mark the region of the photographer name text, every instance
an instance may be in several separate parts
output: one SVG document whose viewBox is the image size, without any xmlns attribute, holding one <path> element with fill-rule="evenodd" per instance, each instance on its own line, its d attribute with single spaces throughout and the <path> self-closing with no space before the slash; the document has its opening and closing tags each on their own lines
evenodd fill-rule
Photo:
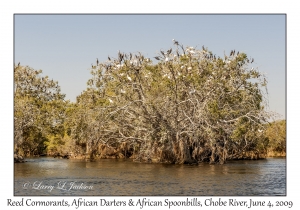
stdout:
<svg viewBox="0 0 300 210">
<path fill-rule="evenodd" d="M 23 188 L 25 189 L 40 190 L 45 190 L 51 192 L 55 189 L 67 191 L 76 190 L 92 190 L 94 186 L 90 185 L 86 185 L 85 183 L 81 182 L 77 182 L 73 181 L 69 182 L 65 181 L 59 181 L 58 183 L 54 184 L 46 184 L 42 181 L 36 181 L 32 183 L 30 182 L 26 182 L 23 184 Z"/>
</svg>

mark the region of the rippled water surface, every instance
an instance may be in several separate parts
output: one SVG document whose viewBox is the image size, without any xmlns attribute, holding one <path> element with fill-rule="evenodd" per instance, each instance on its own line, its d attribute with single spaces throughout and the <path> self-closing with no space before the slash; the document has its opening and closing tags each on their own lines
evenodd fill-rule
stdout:
<svg viewBox="0 0 300 210">
<path fill-rule="evenodd" d="M 270 158 L 265 160 L 251 161 L 231 161 L 223 165 L 211 165 L 204 163 L 197 166 L 135 163 L 131 160 L 105 159 L 94 162 L 88 162 L 76 160 L 71 160 L 59 159 L 47 157 L 48 158 L 37 158 L 27 159 L 27 163 L 17 164 L 14 165 L 14 191 L 15 195 L 47 195 L 51 196 L 56 195 L 98 195 L 110 195 L 112 196 L 125 195 L 131 196 L 140 195 L 154 196 L 159 195 L 175 195 L 190 196 L 213 195 L 220 196 L 257 195 L 286 195 L 286 158 Z"/>
</svg>

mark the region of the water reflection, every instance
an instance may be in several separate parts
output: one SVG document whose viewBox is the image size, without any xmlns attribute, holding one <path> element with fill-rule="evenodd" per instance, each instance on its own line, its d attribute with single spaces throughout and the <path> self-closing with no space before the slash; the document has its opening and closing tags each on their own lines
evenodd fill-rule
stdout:
<svg viewBox="0 0 300 210">
<path fill-rule="evenodd" d="M 114 196 L 123 195 L 182 195 L 186 196 L 199 195 L 263 195 L 286 195 L 286 181 L 285 172 L 286 164 L 285 159 L 279 158 L 275 158 L 257 161 L 231 161 L 223 165 L 210 165 L 203 162 L 197 166 L 135 163 L 130 160 L 106 159 L 94 162 L 48 158 L 33 158 L 22 164 L 15 164 L 15 195 L 116 195 Z M 78 185 L 82 184 L 88 186 L 92 185 L 93 189 L 66 190 L 62 189 L 57 189 L 57 185 L 63 182 L 69 187 L 73 181 Z M 30 183 L 41 182 L 45 185 L 51 185 L 56 186 L 51 192 L 41 189 L 24 188 L 24 183 Z"/>
</svg>

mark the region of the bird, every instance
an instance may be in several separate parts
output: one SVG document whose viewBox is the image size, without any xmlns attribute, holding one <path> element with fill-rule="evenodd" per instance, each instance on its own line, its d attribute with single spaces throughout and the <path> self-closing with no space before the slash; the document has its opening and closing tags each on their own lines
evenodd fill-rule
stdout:
<svg viewBox="0 0 300 210">
<path fill-rule="evenodd" d="M 178 41 L 177 41 L 174 39 L 172 39 L 175 45 L 179 45 Z"/>
<path fill-rule="evenodd" d="M 113 100 L 109 99 L 108 99 L 110 103 L 113 103 Z"/>
<path fill-rule="evenodd" d="M 157 59 L 155 60 L 159 60 L 161 59 L 157 56 L 153 58 Z"/>
<path fill-rule="evenodd" d="M 97 67 L 99 63 L 99 62 L 97 57 L 96 64 L 97 62 Z"/>
<path fill-rule="evenodd" d="M 196 91 L 197 90 L 193 89 L 188 93 L 191 94 L 192 94 L 196 92 Z"/>
<path fill-rule="evenodd" d="M 118 55 L 119 62 L 121 62 L 123 60 L 124 56 L 119 50 Z"/>
<path fill-rule="evenodd" d="M 130 81 L 132 81 L 131 76 L 130 78 L 127 74 L 127 79 Z"/>
<path fill-rule="evenodd" d="M 111 59 L 108 55 L 108 59 L 110 62 Z"/>
</svg>

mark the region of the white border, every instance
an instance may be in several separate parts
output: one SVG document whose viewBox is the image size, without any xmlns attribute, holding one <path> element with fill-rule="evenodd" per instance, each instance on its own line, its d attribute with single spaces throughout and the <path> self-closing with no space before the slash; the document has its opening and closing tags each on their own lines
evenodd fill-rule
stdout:
<svg viewBox="0 0 300 210">
<path fill-rule="evenodd" d="M 6 207 L 7 203 L 7 199 L 20 200 L 22 197 L 13 197 L 13 142 L 13 75 L 12 71 L 13 67 L 13 14 L 16 13 L 240 13 L 287 13 L 287 53 L 288 57 L 287 62 L 287 111 L 287 139 L 288 143 L 287 192 L 287 197 L 234 197 L 239 200 L 247 200 L 250 198 L 267 201 L 284 200 L 292 200 L 294 204 L 293 208 L 296 209 L 299 205 L 297 193 L 299 179 L 296 177 L 299 172 L 299 165 L 297 155 L 299 143 L 297 132 L 298 124 L 299 108 L 298 97 L 299 71 L 299 23 L 300 21 L 298 13 L 296 1 L 251 1 L 243 2 L 235 0 L 230 2 L 220 0 L 200 2 L 201 1 L 174 1 L 166 2 L 156 0 L 148 1 L 90 1 L 76 2 L 51 0 L 47 2 L 34 0 L 26 1 L 17 0 L 13 1 L 4 0 L 0 4 L 0 17 L 1 37 L 0 42 L 1 78 L 0 85 L 1 107 L 0 111 L 1 121 L 0 127 L 2 144 L 1 159 L 2 167 L 1 171 L 0 206 L 5 209 L 13 207 Z M 63 197 L 32 197 L 33 200 L 59 200 Z M 70 202 L 76 197 L 66 197 Z M 120 200 L 131 199 L 128 197 L 121 197 Z M 98 200 L 98 197 L 91 197 L 90 200 Z M 170 199 L 179 199 L 179 197 L 167 197 Z M 159 200 L 164 199 L 163 197 L 155 197 Z M 201 200 L 205 200 L 208 197 L 202 197 Z M 29 207 L 22 207 L 22 209 L 29 209 Z M 220 209 L 218 207 L 209 209 Z M 30 199 L 29 196 L 24 199 Z M 84 197 L 86 200 L 90 197 Z M 227 196 L 223 199 L 229 199 Z M 86 209 L 81 206 L 80 209 Z M 103 207 L 96 207 L 103 209 Z"/>
</svg>

